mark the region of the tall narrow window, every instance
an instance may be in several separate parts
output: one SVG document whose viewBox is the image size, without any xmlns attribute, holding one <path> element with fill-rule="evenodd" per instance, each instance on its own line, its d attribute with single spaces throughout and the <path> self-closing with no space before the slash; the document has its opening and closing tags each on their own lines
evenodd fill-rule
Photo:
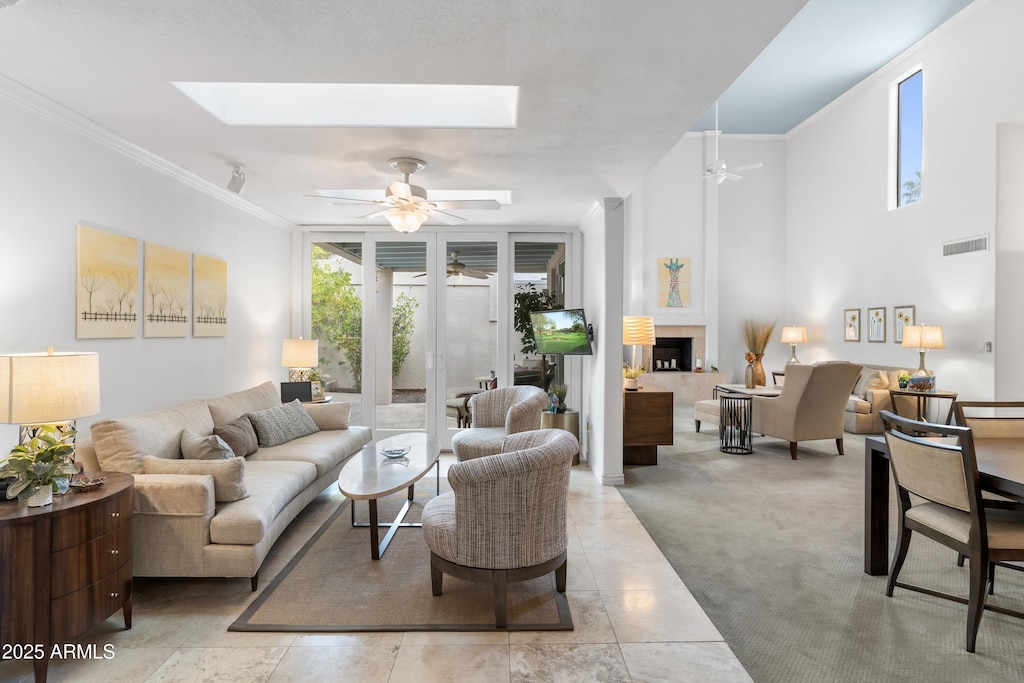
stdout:
<svg viewBox="0 0 1024 683">
<path fill-rule="evenodd" d="M 923 71 L 916 72 L 898 84 L 898 99 L 897 206 L 902 206 L 920 201 L 922 194 L 922 172 L 923 106 L 922 90 Z"/>
</svg>

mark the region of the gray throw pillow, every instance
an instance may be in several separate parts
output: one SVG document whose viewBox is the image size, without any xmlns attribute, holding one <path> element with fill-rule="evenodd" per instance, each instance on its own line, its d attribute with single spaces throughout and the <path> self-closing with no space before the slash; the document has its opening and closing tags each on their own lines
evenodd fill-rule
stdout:
<svg viewBox="0 0 1024 683">
<path fill-rule="evenodd" d="M 231 448 L 235 455 L 239 457 L 244 457 L 256 452 L 259 446 L 257 437 L 251 422 L 246 415 L 242 416 L 227 424 L 214 427 L 213 434 L 223 439 Z"/>
<path fill-rule="evenodd" d="M 185 428 L 181 433 L 180 444 L 183 457 L 190 460 L 215 460 L 226 459 L 235 457 L 233 450 L 223 439 L 215 435 L 201 436 Z"/>
<path fill-rule="evenodd" d="M 250 419 L 256 433 L 260 447 L 273 447 L 319 431 L 319 428 L 302 405 L 298 399 L 293 402 L 245 415 Z"/>
</svg>

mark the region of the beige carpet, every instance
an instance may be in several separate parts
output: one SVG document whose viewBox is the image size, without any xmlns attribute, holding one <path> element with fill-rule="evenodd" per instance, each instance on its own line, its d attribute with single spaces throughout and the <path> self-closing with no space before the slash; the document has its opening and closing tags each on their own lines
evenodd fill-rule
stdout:
<svg viewBox="0 0 1024 683">
<path fill-rule="evenodd" d="M 444 575 L 443 595 L 435 598 L 431 593 L 428 550 L 419 527 L 400 528 L 380 561 L 370 559 L 369 529 L 350 527 L 350 501 L 345 501 L 247 610 L 228 629 L 234 631 L 291 631 L 314 632 L 376 631 L 482 631 L 495 629 L 490 584 L 474 583 Z M 508 585 L 508 630 L 571 630 L 573 626 L 567 600 L 555 590 L 551 574 L 531 581 Z M 434 495 L 433 481 L 417 487 L 417 500 L 405 521 L 417 521 L 424 502 Z M 381 521 L 390 521 L 404 500 L 402 493 L 381 501 Z M 365 521 L 367 502 L 356 501 L 357 520 Z"/>
</svg>

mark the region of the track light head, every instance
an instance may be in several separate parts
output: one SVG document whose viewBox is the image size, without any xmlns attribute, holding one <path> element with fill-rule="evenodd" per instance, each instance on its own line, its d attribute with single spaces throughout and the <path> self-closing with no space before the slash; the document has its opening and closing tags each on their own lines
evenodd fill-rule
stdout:
<svg viewBox="0 0 1024 683">
<path fill-rule="evenodd" d="M 232 171 L 231 177 L 227 186 L 227 189 L 237 194 L 240 194 L 245 184 L 245 175 L 240 165 L 234 165 Z"/>
</svg>

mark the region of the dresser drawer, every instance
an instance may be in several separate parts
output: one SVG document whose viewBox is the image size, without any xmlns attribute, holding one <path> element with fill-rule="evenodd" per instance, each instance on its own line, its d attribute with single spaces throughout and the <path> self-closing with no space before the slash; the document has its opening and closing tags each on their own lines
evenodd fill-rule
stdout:
<svg viewBox="0 0 1024 683">
<path fill-rule="evenodd" d="M 110 533 L 119 527 L 124 519 L 130 516 L 132 503 L 132 490 L 128 489 L 117 495 L 88 506 L 75 509 L 66 514 L 58 515 L 53 519 L 51 535 L 51 550 L 58 551 Z M 81 495 L 73 492 L 67 495 Z"/>
<path fill-rule="evenodd" d="M 74 546 L 53 553 L 51 577 L 51 597 L 55 599 L 94 583 L 110 574 L 131 558 L 131 518 L 122 518 L 122 524 L 113 531 L 93 540 Z"/>
<path fill-rule="evenodd" d="M 121 566 L 111 574 L 97 582 L 55 600 L 51 604 L 50 642 L 59 643 L 75 638 L 96 624 L 106 619 L 120 608 L 131 596 L 132 565 L 130 561 Z"/>
</svg>

